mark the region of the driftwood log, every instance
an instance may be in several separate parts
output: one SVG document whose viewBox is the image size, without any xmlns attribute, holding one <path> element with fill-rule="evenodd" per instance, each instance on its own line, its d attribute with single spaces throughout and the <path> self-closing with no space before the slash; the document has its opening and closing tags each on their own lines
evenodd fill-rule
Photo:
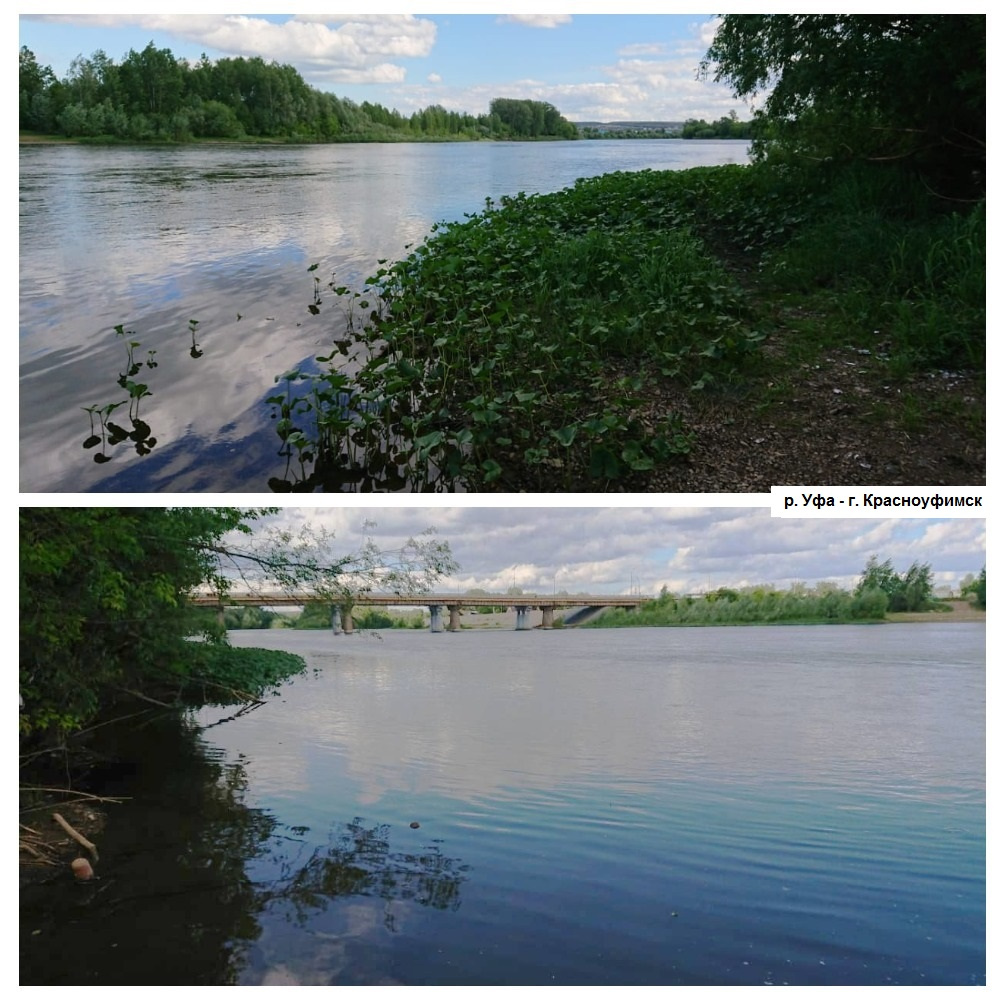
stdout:
<svg viewBox="0 0 1000 1000">
<path fill-rule="evenodd" d="M 78 843 L 89 851 L 95 864 L 99 861 L 98 851 L 95 845 L 72 827 L 64 818 L 60 813 L 54 812 L 53 818 L 67 834 L 71 837 Z"/>
</svg>

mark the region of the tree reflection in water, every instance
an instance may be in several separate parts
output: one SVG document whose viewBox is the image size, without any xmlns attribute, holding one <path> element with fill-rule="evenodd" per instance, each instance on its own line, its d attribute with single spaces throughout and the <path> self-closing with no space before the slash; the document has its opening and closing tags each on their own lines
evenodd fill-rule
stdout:
<svg viewBox="0 0 1000 1000">
<path fill-rule="evenodd" d="M 421 905 L 441 909 L 457 910 L 460 904 L 459 890 L 468 868 L 443 855 L 436 844 L 424 848 L 421 853 L 392 852 L 389 843 L 390 826 L 383 824 L 366 827 L 362 819 L 357 817 L 338 834 L 332 836 L 329 846 L 316 849 L 304 864 L 288 859 L 281 859 L 282 876 L 260 895 L 266 902 L 279 901 L 287 903 L 299 925 L 305 924 L 315 910 L 323 909 L 336 897 L 348 895 L 374 896 L 387 900 L 411 900 Z"/>
<path fill-rule="evenodd" d="M 297 982 L 300 978 L 288 971 L 275 978 L 274 967 L 285 960 L 273 946 L 284 936 L 264 929 L 278 924 L 297 928 L 295 966 L 310 969 L 309 981 L 378 980 L 379 970 L 353 971 L 331 958 L 329 920 L 340 910 L 336 923 L 350 922 L 351 901 L 364 896 L 381 902 L 383 934 L 396 931 L 393 902 L 455 911 L 468 867 L 444 855 L 436 843 L 413 852 L 392 851 L 388 824 L 367 825 L 361 817 L 332 828 L 326 845 L 309 847 L 302 828 L 284 828 L 271 813 L 245 805 L 247 774 L 241 763 L 228 761 L 202 743 L 198 730 L 170 718 L 136 731 L 114 734 L 114 759 L 93 775 L 92 790 L 131 798 L 125 805 L 112 807 L 100 839 L 99 880 L 78 885 L 67 872 L 45 883 L 25 886 L 21 894 L 21 985 L 229 985 L 245 982 Z M 250 870 L 268 872 L 267 881 L 253 880 Z M 310 946 L 326 956 L 303 953 Z"/>
</svg>

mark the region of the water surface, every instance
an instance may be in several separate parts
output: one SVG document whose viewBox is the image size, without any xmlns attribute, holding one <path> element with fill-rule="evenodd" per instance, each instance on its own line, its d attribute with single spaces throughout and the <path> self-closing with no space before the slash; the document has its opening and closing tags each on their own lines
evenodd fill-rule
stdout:
<svg viewBox="0 0 1000 1000">
<path fill-rule="evenodd" d="M 55 913 L 28 913 L 44 927 L 43 943 L 27 936 L 21 972 L 46 982 L 199 982 L 337 984 L 973 985 L 985 982 L 984 628 L 978 625 L 916 625 L 431 633 L 386 631 L 381 638 L 281 631 L 233 633 L 234 643 L 289 648 L 305 654 L 312 669 L 259 710 L 194 734 L 151 775 L 122 778 L 140 791 L 108 828 L 103 897 L 62 886 L 77 912 L 56 896 Z M 121 954 L 140 928 L 154 938 L 165 923 L 163 949 L 134 961 Z M 199 714 L 203 726 L 233 713 L 213 709 Z M 51 957 L 64 945 L 78 966 Z"/>
<path fill-rule="evenodd" d="M 486 197 L 559 190 L 577 179 L 617 170 L 670 169 L 747 160 L 745 142 L 619 141 L 587 142 L 327 145 L 298 147 L 195 146 L 172 149 L 22 146 L 20 152 L 20 487 L 22 491 L 262 491 L 269 476 L 283 474 L 266 398 L 275 391 L 275 376 L 329 350 L 346 323 L 331 294 L 317 316 L 311 313 L 314 277 L 359 289 L 381 259 L 398 260 L 438 222 L 452 222 L 483 209 Z M 113 333 L 119 323 L 135 335 L 137 362 L 155 350 L 156 369 L 141 369 L 134 378 L 152 391 L 140 409 L 157 442 L 145 458 L 118 445 L 111 462 L 97 465 L 81 444 L 91 431 L 84 407 L 111 404 L 125 397 L 116 380 L 127 368 L 126 344 Z M 197 320 L 194 350 L 188 323 Z"/>
</svg>

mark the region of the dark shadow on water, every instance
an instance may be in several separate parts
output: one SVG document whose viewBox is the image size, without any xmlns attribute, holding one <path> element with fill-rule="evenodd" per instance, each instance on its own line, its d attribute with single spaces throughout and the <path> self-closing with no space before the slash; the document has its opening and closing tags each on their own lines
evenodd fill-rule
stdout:
<svg viewBox="0 0 1000 1000">
<path fill-rule="evenodd" d="M 279 454 L 281 443 L 274 429 L 273 406 L 262 397 L 250 408 L 219 429 L 213 439 L 192 430 L 178 440 L 159 445 L 154 452 L 137 460 L 128 449 L 112 457 L 124 464 L 91 487 L 90 492 L 125 492 L 132 493 L 174 491 L 191 492 L 266 492 L 268 479 L 285 471 L 285 461 Z M 313 358 L 305 357 L 299 363 L 297 369 L 312 375 L 320 369 Z"/>
<path fill-rule="evenodd" d="M 168 716 L 131 732 L 111 733 L 98 750 L 108 762 L 89 776 L 91 787 L 102 794 L 129 797 L 125 804 L 108 806 L 108 823 L 97 839 L 100 855 L 96 880 L 76 884 L 67 869 L 47 881 L 22 887 L 20 923 L 20 985 L 234 985 L 240 983 L 252 962 L 253 946 L 268 919 L 306 926 L 314 916 L 358 895 L 405 901 L 437 909 L 457 909 L 466 868 L 442 853 L 437 843 L 412 853 L 392 850 L 390 826 L 357 819 L 334 825 L 326 834 L 283 826 L 270 812 L 245 805 L 246 773 L 241 764 L 227 761 L 203 742 L 197 729 Z M 245 979 L 261 981 L 260 969 L 250 971 Z M 33 813 L 32 822 L 41 822 L 44 814 Z"/>
</svg>

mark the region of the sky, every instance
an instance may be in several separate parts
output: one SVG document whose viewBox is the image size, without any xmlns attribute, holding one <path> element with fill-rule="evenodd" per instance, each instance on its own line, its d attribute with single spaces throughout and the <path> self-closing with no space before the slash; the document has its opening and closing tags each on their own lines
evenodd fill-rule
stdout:
<svg viewBox="0 0 1000 1000">
<path fill-rule="evenodd" d="M 688 118 L 716 119 L 734 110 L 742 120 L 750 116 L 749 105 L 733 97 L 727 86 L 697 79 L 697 69 L 714 33 L 713 15 L 703 14 L 489 14 L 245 15 L 132 13 L 96 15 L 21 15 L 19 40 L 62 79 L 76 55 L 90 56 L 99 49 L 119 63 L 131 48 L 139 51 L 151 42 L 195 63 L 204 52 L 211 59 L 256 56 L 293 65 L 310 85 L 360 102 L 366 100 L 409 114 L 431 104 L 474 114 L 486 113 L 493 97 L 525 98 L 550 102 L 571 121 L 682 121 Z"/>
<path fill-rule="evenodd" d="M 436 540 L 448 542 L 460 569 L 434 587 L 440 593 L 475 588 L 503 592 L 513 585 L 533 593 L 657 594 L 663 586 L 673 593 L 702 593 L 721 586 L 736 588 L 764 583 L 783 589 L 798 581 L 811 586 L 825 580 L 853 589 L 870 555 L 890 560 L 901 574 L 915 561 L 930 564 L 936 585 L 956 586 L 966 574 L 976 575 L 985 564 L 985 519 L 772 519 L 768 508 L 738 507 L 562 507 L 340 507 L 335 509 L 288 507 L 275 518 L 281 526 L 296 532 L 305 523 L 335 532 L 335 550 L 341 555 L 358 550 L 367 535 L 386 551 L 431 527 Z"/>
</svg>

